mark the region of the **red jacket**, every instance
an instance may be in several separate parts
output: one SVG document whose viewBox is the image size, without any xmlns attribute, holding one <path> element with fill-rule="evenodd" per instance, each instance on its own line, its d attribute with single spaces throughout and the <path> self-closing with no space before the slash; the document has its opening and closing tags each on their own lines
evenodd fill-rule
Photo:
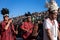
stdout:
<svg viewBox="0 0 60 40">
<path fill-rule="evenodd" d="M 23 33 L 23 38 L 25 38 L 25 39 L 29 37 L 33 30 L 32 31 L 33 27 L 33 24 L 30 22 L 24 22 L 21 27 L 21 29 L 24 29 L 22 30 L 27 29 L 25 31 L 29 30 L 29 32 L 27 32 Z M 31 29 L 31 30 L 30 31 L 30 29 Z"/>
<path fill-rule="evenodd" d="M 1 24 L 1 40 L 14 40 L 14 34 L 13 36 L 14 32 L 14 26 L 12 25 L 11 24 L 7 30 L 5 30 L 6 23 L 3 21 Z"/>
</svg>

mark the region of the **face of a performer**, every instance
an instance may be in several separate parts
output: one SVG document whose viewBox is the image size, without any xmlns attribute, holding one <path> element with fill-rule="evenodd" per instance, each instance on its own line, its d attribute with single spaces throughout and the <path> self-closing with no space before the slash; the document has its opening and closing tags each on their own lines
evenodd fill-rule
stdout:
<svg viewBox="0 0 60 40">
<path fill-rule="evenodd" d="M 31 22 L 31 16 L 28 16 L 28 21 Z"/>
<path fill-rule="evenodd" d="M 9 19 L 9 16 L 5 16 L 4 19 L 6 21 L 10 20 Z"/>
<path fill-rule="evenodd" d="M 54 11 L 52 15 L 53 20 L 54 19 L 57 19 L 58 12 L 56 11 L 57 12 Z"/>
</svg>

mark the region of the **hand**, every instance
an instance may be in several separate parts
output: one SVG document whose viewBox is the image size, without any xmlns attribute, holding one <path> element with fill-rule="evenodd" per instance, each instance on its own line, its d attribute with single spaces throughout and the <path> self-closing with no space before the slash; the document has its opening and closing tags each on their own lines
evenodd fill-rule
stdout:
<svg viewBox="0 0 60 40">
<path fill-rule="evenodd" d="M 29 32 L 29 30 L 26 31 Z"/>
<path fill-rule="evenodd" d="M 15 31 L 16 34 L 18 34 L 18 31 Z"/>
<path fill-rule="evenodd" d="M 38 33 L 35 33 L 35 36 L 38 36 Z"/>
<path fill-rule="evenodd" d="M 60 40 L 60 37 L 57 38 Z"/>
<path fill-rule="evenodd" d="M 11 18 L 8 22 L 9 24 L 12 23 L 12 19 Z"/>
<path fill-rule="evenodd" d="M 27 30 L 28 33 L 30 30 Z"/>
<path fill-rule="evenodd" d="M 12 22 L 12 19 L 11 19 L 7 22 L 9 23 L 5 26 L 5 30 L 7 30 L 9 26 Z"/>
</svg>

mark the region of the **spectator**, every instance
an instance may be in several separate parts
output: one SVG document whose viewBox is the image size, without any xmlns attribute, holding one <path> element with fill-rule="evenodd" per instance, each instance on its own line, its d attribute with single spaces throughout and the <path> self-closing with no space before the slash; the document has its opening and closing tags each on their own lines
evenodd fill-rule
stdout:
<svg viewBox="0 0 60 40">
<path fill-rule="evenodd" d="M 0 31 L 1 35 L 1 40 L 16 40 L 15 35 L 13 34 L 17 34 L 17 31 L 14 30 L 14 25 L 12 23 L 12 19 L 9 19 L 9 10 L 7 8 L 3 8 L 1 11 L 1 15 L 2 14 L 4 19 L 1 23 L 0 26 L 1 24 L 0 28 L 1 26 L 1 33 Z"/>
<path fill-rule="evenodd" d="M 43 40 L 43 25 L 42 20 L 38 20 L 38 28 L 39 26 L 38 32 L 39 32 L 38 36 L 39 40 Z"/>
<path fill-rule="evenodd" d="M 30 40 L 36 40 L 38 35 L 38 23 L 36 22 L 35 21 L 34 26 L 31 38 L 33 38 Z"/>
<path fill-rule="evenodd" d="M 48 14 L 49 17 L 44 20 L 44 26 L 43 24 L 44 28 L 44 39 L 42 40 L 58 40 L 57 37 L 59 37 L 59 32 L 58 27 L 58 23 L 56 19 L 57 19 L 58 10 L 58 6 L 56 2 L 53 0 L 49 0 L 51 1 L 47 4 L 50 4 L 46 7 L 48 7 L 49 15 Z M 60 40 L 60 38 L 58 39 Z"/>
<path fill-rule="evenodd" d="M 27 14 L 27 21 L 23 22 L 22 26 L 20 27 L 23 31 L 23 32 L 22 36 L 24 40 L 30 40 L 31 39 L 30 35 L 31 36 L 33 30 L 31 29 L 33 29 L 33 25 L 31 19 L 31 15 L 29 14 Z"/>
</svg>

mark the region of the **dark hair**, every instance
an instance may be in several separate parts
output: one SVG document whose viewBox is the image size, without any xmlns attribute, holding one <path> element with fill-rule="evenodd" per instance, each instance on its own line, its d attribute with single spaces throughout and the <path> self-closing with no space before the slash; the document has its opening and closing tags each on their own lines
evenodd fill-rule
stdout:
<svg viewBox="0 0 60 40">
<path fill-rule="evenodd" d="M 27 16 L 31 16 L 32 15 L 28 12 L 29 13 L 25 13 L 26 18 Z"/>
<path fill-rule="evenodd" d="M 6 8 L 2 8 L 1 13 L 2 15 L 9 14 L 9 10 Z"/>
<path fill-rule="evenodd" d="M 31 16 L 31 14 L 29 13 L 27 14 L 26 12 L 25 16 L 28 17 L 26 19 L 30 18 L 27 16 Z"/>
<path fill-rule="evenodd" d="M 25 18 L 24 17 L 23 22 L 26 22 L 27 20 L 27 18 Z"/>
</svg>

